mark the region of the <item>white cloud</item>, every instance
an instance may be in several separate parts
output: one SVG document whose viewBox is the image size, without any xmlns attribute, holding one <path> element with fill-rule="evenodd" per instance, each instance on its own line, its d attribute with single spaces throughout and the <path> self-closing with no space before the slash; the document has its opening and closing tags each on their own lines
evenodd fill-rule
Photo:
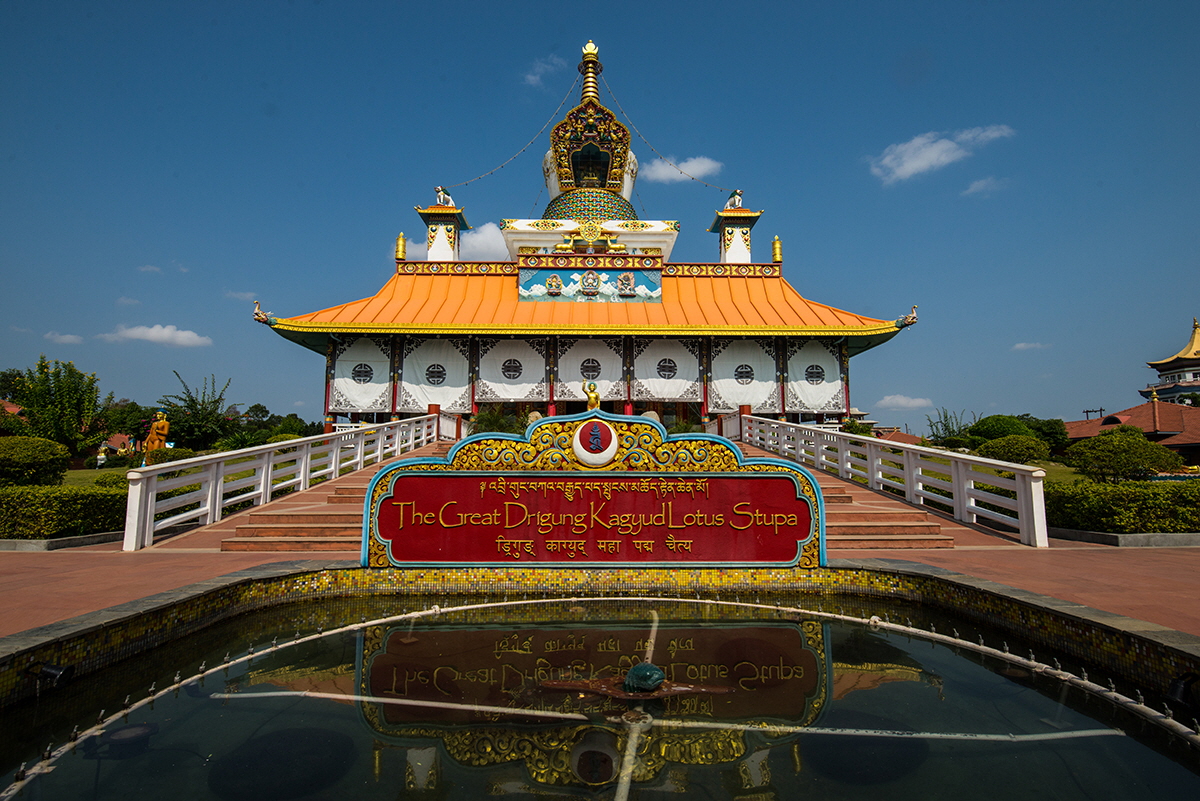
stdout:
<svg viewBox="0 0 1200 801">
<path fill-rule="evenodd" d="M 1004 124 L 960 130 L 947 138 L 940 132 L 933 131 L 915 137 L 907 142 L 889 145 L 881 155 L 870 160 L 870 171 L 882 180 L 885 185 L 910 178 L 925 172 L 939 169 L 969 156 L 977 148 L 995 139 L 1015 136 L 1015 130 Z"/>
<path fill-rule="evenodd" d="M 460 258 L 465 261 L 486 261 L 509 260 L 508 252 L 504 242 L 503 234 L 495 223 L 489 222 L 476 229 L 465 232 L 462 236 L 460 247 Z"/>
<path fill-rule="evenodd" d="M 109 342 L 121 342 L 139 340 L 176 347 L 195 347 L 208 346 L 212 344 L 211 338 L 202 336 L 191 330 L 182 330 L 173 325 L 135 326 L 129 328 L 119 324 L 115 331 L 111 333 L 97 335 L 97 337 Z"/>
<path fill-rule="evenodd" d="M 1007 181 L 1003 180 L 999 180 L 990 176 L 985 178 L 974 181 L 964 191 L 960 193 L 963 196 L 977 195 L 986 196 L 1002 188 L 1006 185 Z"/>
<path fill-rule="evenodd" d="M 82 336 L 70 334 L 61 334 L 55 331 L 45 333 L 44 338 L 56 344 L 80 344 L 84 341 Z"/>
<path fill-rule="evenodd" d="M 156 266 L 147 264 L 142 266 L 138 268 L 139 271 L 144 272 L 150 272 L 161 273 L 161 269 Z"/>
<path fill-rule="evenodd" d="M 306 403 L 306 402 L 302 400 L 298 400 L 293 403 L 293 406 L 297 407 L 301 407 L 307 404 Z"/>
<path fill-rule="evenodd" d="M 140 301 L 139 300 L 124 296 L 120 296 L 116 301 L 116 304 L 121 305 L 139 305 Z"/>
<path fill-rule="evenodd" d="M 225 297 L 243 301 L 253 301 L 256 297 L 257 293 L 253 292 L 242 292 L 228 291 L 225 292 Z"/>
<path fill-rule="evenodd" d="M 1041 343 L 1031 342 L 1021 342 L 1013 345 L 1011 349 L 1014 351 L 1019 351 L 1039 349 L 1045 349 L 1050 347 L 1050 345 Z"/>
<path fill-rule="evenodd" d="M 933 407 L 932 400 L 925 398 L 914 398 L 902 395 L 887 395 L 875 404 L 876 408 L 895 410 L 906 410 Z"/>
<path fill-rule="evenodd" d="M 19 333 L 34 333 L 31 329 L 20 327 L 15 325 L 11 325 L 10 328 L 13 331 Z"/>
<path fill-rule="evenodd" d="M 566 61 L 556 55 L 552 54 L 548 57 L 536 59 L 533 65 L 523 78 L 525 84 L 539 87 L 543 85 L 543 76 L 556 72 L 568 66 Z"/>
<path fill-rule="evenodd" d="M 641 168 L 639 176 L 649 181 L 663 183 L 683 182 L 695 178 L 702 178 L 718 174 L 724 165 L 720 162 L 704 156 L 699 156 L 686 159 L 680 162 L 671 157 L 678 168 L 660 158 Z"/>
<path fill-rule="evenodd" d="M 180 273 L 185 273 L 189 272 L 189 268 L 181 266 L 176 267 Z"/>
</svg>

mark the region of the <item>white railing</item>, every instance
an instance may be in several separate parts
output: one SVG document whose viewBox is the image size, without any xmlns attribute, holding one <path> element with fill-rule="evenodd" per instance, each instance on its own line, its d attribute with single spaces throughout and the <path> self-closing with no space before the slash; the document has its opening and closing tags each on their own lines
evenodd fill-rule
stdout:
<svg viewBox="0 0 1200 801">
<path fill-rule="evenodd" d="M 427 415 L 395 422 L 353 426 L 337 432 L 183 460 L 128 471 L 129 488 L 123 549 L 130 552 L 152 545 L 155 532 L 182 524 L 205 525 L 219 521 L 233 504 L 263 505 L 281 492 L 306 490 L 314 484 L 438 441 L 439 415 Z"/>
<path fill-rule="evenodd" d="M 722 436 L 738 442 L 741 438 L 741 416 L 736 413 L 732 413 L 717 416 L 703 426 L 705 433 Z"/>
<path fill-rule="evenodd" d="M 902 444 L 808 426 L 748 416 L 741 423 L 741 441 L 848 479 L 857 479 L 872 489 L 891 492 L 912 504 L 940 506 L 956 519 L 975 524 L 980 517 L 1018 530 L 1022 544 L 1048 548 L 1043 486 L 1043 469 L 925 447 Z"/>
</svg>

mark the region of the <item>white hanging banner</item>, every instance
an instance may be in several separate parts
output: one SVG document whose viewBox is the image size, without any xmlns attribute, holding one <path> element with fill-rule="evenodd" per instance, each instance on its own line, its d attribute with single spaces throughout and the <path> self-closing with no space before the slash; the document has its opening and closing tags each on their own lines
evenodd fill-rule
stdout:
<svg viewBox="0 0 1200 801">
<path fill-rule="evenodd" d="M 542 339 L 510 339 L 494 340 L 484 339 L 479 341 L 479 365 L 476 389 L 476 402 L 531 401 L 544 401 L 548 399 L 546 360 L 546 341 Z"/>
<path fill-rule="evenodd" d="M 406 341 L 402 366 L 402 379 L 397 401 L 397 411 L 426 413 L 429 404 L 437 404 L 446 412 L 467 413 L 471 411 L 469 372 L 469 347 L 467 339 L 414 339 Z"/>
<path fill-rule="evenodd" d="M 328 409 L 333 412 L 391 412 L 390 337 L 374 338 L 364 336 L 349 340 L 339 345 L 335 351 L 333 378 Z"/>
<path fill-rule="evenodd" d="M 845 411 L 845 389 L 843 384 L 837 343 L 833 341 L 810 340 L 800 343 L 789 343 L 788 351 L 787 411 L 792 412 L 802 411 L 840 413 Z"/>
<path fill-rule="evenodd" d="M 559 339 L 557 380 L 555 386 L 555 400 L 586 400 L 582 387 L 585 382 L 594 382 L 601 400 L 625 400 L 626 390 L 623 374 L 623 341 L 619 339 Z"/>
<path fill-rule="evenodd" d="M 634 365 L 633 398 L 641 400 L 677 401 L 700 401 L 702 396 L 700 379 L 699 340 L 665 340 L 636 339 L 634 343 Z"/>
<path fill-rule="evenodd" d="M 711 373 L 709 381 L 708 407 L 711 412 L 735 412 L 739 406 L 749 405 L 755 413 L 780 412 L 780 398 L 773 339 L 753 340 L 714 338 L 711 351 Z"/>
</svg>

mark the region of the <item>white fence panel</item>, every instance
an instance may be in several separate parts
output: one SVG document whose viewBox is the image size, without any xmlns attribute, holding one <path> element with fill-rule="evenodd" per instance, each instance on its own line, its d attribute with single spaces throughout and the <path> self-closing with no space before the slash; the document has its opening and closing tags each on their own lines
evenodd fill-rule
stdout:
<svg viewBox="0 0 1200 801">
<path fill-rule="evenodd" d="M 439 435 L 439 415 L 429 415 L 387 423 L 336 426 L 334 434 L 326 434 L 131 470 L 127 474 L 129 485 L 123 550 L 138 550 L 152 544 L 155 532 L 180 524 L 206 525 L 221 520 L 229 506 L 245 502 L 260 506 L 287 489 L 305 490 L 317 483 L 438 441 Z M 448 428 L 452 439 L 456 428 Z"/>
<path fill-rule="evenodd" d="M 871 437 L 848 434 L 829 427 L 806 426 L 751 416 L 742 417 L 739 434 L 746 443 L 845 478 L 859 480 L 871 489 L 888 491 L 916 505 L 937 504 L 949 510 L 956 519 L 974 524 L 979 517 L 1017 529 L 1022 544 L 1048 548 L 1043 485 L 1043 469 L 924 447 L 884 441 Z"/>
</svg>

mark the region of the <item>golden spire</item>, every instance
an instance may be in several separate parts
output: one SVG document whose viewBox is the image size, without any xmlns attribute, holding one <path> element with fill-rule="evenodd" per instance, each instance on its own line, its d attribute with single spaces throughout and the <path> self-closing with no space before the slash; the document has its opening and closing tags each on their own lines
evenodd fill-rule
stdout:
<svg viewBox="0 0 1200 801">
<path fill-rule="evenodd" d="M 598 58 L 598 47 L 590 40 L 582 49 L 583 57 L 578 67 L 579 72 L 583 75 L 583 81 L 581 99 L 581 104 L 591 100 L 599 103 L 597 76 L 602 72 L 603 68 Z"/>
</svg>

